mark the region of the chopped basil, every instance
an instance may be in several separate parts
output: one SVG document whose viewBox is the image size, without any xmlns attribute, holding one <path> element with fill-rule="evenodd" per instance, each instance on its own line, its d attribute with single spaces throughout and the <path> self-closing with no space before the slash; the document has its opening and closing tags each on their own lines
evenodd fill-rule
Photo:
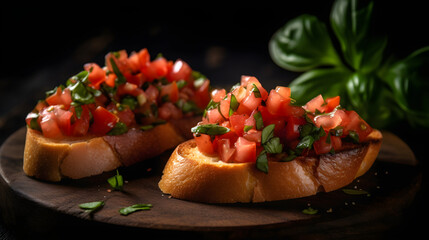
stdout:
<svg viewBox="0 0 429 240">
<path fill-rule="evenodd" d="M 258 110 L 253 116 L 255 120 L 256 125 L 256 129 L 259 130 L 261 130 L 264 126 L 262 116 L 260 112 Z"/>
<path fill-rule="evenodd" d="M 342 126 L 338 126 L 333 129 L 331 129 L 329 133 L 333 136 L 335 136 L 339 137 L 343 135 L 343 128 Z"/>
<path fill-rule="evenodd" d="M 175 104 L 178 108 L 182 110 L 183 113 L 187 113 L 191 112 L 196 113 L 201 113 L 201 109 L 197 106 L 195 102 L 190 100 L 188 101 L 187 101 L 183 99 L 179 99 Z"/>
<path fill-rule="evenodd" d="M 196 126 L 191 129 L 191 132 L 197 134 L 197 135 L 201 134 L 205 134 L 213 136 L 214 135 L 221 135 L 226 133 L 230 131 L 230 129 L 226 127 L 220 126 L 216 124 L 203 124 L 205 125 L 200 125 Z"/>
<path fill-rule="evenodd" d="M 182 79 L 178 81 L 177 80 L 176 84 L 179 90 L 180 89 L 181 89 L 187 85 L 187 81 L 186 81 Z"/>
<path fill-rule="evenodd" d="M 244 132 L 247 132 L 253 128 L 253 126 L 249 125 L 245 125 L 244 128 Z"/>
<path fill-rule="evenodd" d="M 152 204 L 137 204 L 122 208 L 119 211 L 120 214 L 126 216 L 137 211 L 146 210 L 150 210 L 152 208 Z"/>
<path fill-rule="evenodd" d="M 235 94 L 231 94 L 231 99 L 230 103 L 229 116 L 233 115 L 234 112 L 238 109 L 239 105 L 239 103 L 234 95 Z"/>
<path fill-rule="evenodd" d="M 193 70 L 191 74 L 194 80 L 194 88 L 198 89 L 199 88 L 202 86 L 204 82 L 207 78 L 206 76 L 197 71 L 195 71 Z"/>
<path fill-rule="evenodd" d="M 137 98 L 130 95 L 126 95 L 126 96 L 122 98 L 121 103 L 122 105 L 126 105 L 130 107 L 131 110 L 134 110 L 136 107 L 138 103 Z"/>
<path fill-rule="evenodd" d="M 271 124 L 267 126 L 262 130 L 261 142 L 262 144 L 266 144 L 272 137 L 273 139 L 274 133 L 275 124 Z"/>
<path fill-rule="evenodd" d="M 128 130 L 128 128 L 126 124 L 122 122 L 117 122 L 113 128 L 106 134 L 108 135 L 112 135 L 110 136 L 116 135 L 120 135 L 126 133 Z"/>
<path fill-rule="evenodd" d="M 221 104 L 218 102 L 216 102 L 212 100 L 210 100 L 210 101 L 206 107 L 203 114 L 203 117 L 206 117 L 207 111 L 212 109 L 219 108 L 217 107 Z"/>
<path fill-rule="evenodd" d="M 348 135 L 344 138 L 345 141 L 349 141 L 357 144 L 359 143 L 359 136 L 357 132 L 352 130 L 350 130 Z"/>
<path fill-rule="evenodd" d="M 70 103 L 74 106 L 77 106 L 94 103 L 95 101 L 95 97 L 97 97 L 101 95 L 101 91 L 95 89 L 89 86 L 88 87 L 88 83 L 87 79 L 89 74 L 87 71 L 82 71 L 74 76 L 69 80 L 67 82 L 67 86 L 70 90 L 71 91 L 72 103 Z"/>
<path fill-rule="evenodd" d="M 313 215 L 318 213 L 318 210 L 316 209 L 314 209 L 310 207 L 307 208 L 302 210 L 302 213 L 310 215 Z"/>
<path fill-rule="evenodd" d="M 268 174 L 268 160 L 266 152 L 264 150 L 262 151 L 261 151 L 256 160 L 256 165 L 257 169 L 267 174 Z"/>
<path fill-rule="evenodd" d="M 96 201 L 94 202 L 90 202 L 79 204 L 79 208 L 86 210 L 85 211 L 90 213 L 90 214 L 95 212 L 102 208 L 104 205 L 104 201 Z"/>
<path fill-rule="evenodd" d="M 277 154 L 282 153 L 283 149 L 283 145 L 280 142 L 280 138 L 278 137 L 273 137 L 267 142 L 263 145 L 264 149 L 268 152 L 266 153 Z"/>
<path fill-rule="evenodd" d="M 122 191 L 123 189 L 123 179 L 122 175 L 119 174 L 118 170 L 116 170 L 116 175 L 112 177 L 107 179 L 108 182 L 113 189 L 116 190 Z"/>
<path fill-rule="evenodd" d="M 127 80 L 126 79 L 117 66 L 116 63 L 113 58 L 110 58 L 110 62 L 112 67 L 112 69 L 117 78 L 115 82 L 118 84 L 122 84 L 127 82 Z"/>
<path fill-rule="evenodd" d="M 253 83 L 252 85 L 253 85 L 251 90 L 254 94 L 256 98 L 261 98 L 261 94 L 257 86 L 255 86 L 257 85 Z"/>
<path fill-rule="evenodd" d="M 343 192 L 350 195 L 369 195 L 369 192 L 366 191 L 361 189 L 342 189 Z"/>
<path fill-rule="evenodd" d="M 296 149 L 297 150 L 299 150 L 299 153 L 303 151 L 302 150 L 306 149 L 310 149 L 312 146 L 315 140 L 313 137 L 313 136 L 308 135 L 304 137 L 303 137 L 299 143 L 297 144 Z"/>
</svg>

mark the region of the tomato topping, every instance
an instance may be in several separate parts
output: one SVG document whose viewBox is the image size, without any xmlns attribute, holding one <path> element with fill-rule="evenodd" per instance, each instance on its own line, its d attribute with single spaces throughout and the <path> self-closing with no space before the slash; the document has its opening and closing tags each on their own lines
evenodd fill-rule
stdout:
<svg viewBox="0 0 429 240">
<path fill-rule="evenodd" d="M 204 125 L 205 132 L 196 137 L 198 147 L 213 155 L 217 155 L 224 162 L 260 162 L 255 165 L 264 173 L 268 167 L 260 167 L 268 160 L 289 161 L 298 156 L 329 154 L 343 150 L 343 141 L 364 142 L 372 129 L 355 111 L 347 111 L 340 108 L 340 96 L 324 99 L 321 94 L 312 99 L 303 106 L 294 106 L 291 100 L 291 88 L 278 86 L 268 93 L 257 79 L 251 76 L 242 76 L 240 86 L 234 86 L 230 94 L 223 90 L 212 91 L 212 99 L 206 110 L 206 115 L 200 125 Z"/>
<path fill-rule="evenodd" d="M 163 124 L 166 120 L 183 118 L 197 114 L 201 114 L 209 102 L 211 94 L 210 81 L 202 74 L 193 70 L 184 60 L 169 61 L 160 55 L 151 61 L 149 51 L 145 48 L 137 52 L 133 52 L 129 55 L 125 50 L 110 52 L 105 56 L 105 66 L 101 67 L 95 63 L 84 64 L 83 71 L 69 78 L 66 83 L 49 92 L 48 96 L 39 102 L 26 119 L 27 126 L 39 131 L 46 137 L 59 139 L 69 136 L 79 137 L 84 136 L 89 132 L 100 135 L 107 134 L 121 134 L 126 132 L 129 128 L 150 129 L 152 125 Z M 222 114 L 229 118 L 230 108 L 228 101 L 223 101 L 225 90 L 223 90 L 223 96 L 219 97 L 219 103 L 222 99 Z M 216 112 L 214 111 L 209 114 L 214 121 L 221 123 L 223 119 L 215 119 Z"/>
<path fill-rule="evenodd" d="M 106 108 L 99 106 L 93 112 L 93 120 L 94 122 L 91 127 L 90 131 L 95 134 L 100 135 L 104 135 L 108 133 L 116 124 L 119 120 L 119 119 L 116 115 L 106 109 Z"/>
</svg>

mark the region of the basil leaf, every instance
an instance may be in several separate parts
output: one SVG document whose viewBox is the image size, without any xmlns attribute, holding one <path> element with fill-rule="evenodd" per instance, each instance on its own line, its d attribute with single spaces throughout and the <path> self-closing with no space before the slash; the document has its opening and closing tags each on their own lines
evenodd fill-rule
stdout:
<svg viewBox="0 0 429 240">
<path fill-rule="evenodd" d="M 297 145 L 296 148 L 298 150 L 301 152 L 303 151 L 301 150 L 307 149 L 305 148 L 309 149 L 311 148 L 315 140 L 313 136 L 309 135 L 308 135 L 304 137 L 303 137 Z"/>
<path fill-rule="evenodd" d="M 258 110 L 253 116 L 255 120 L 255 125 L 257 126 L 255 126 L 257 130 L 261 130 L 264 126 L 262 116 L 260 112 Z"/>
<path fill-rule="evenodd" d="M 381 37 L 369 37 L 375 35 L 370 30 L 371 17 L 373 8 L 373 2 L 370 2 L 366 5 L 362 4 L 362 1 L 352 0 L 337 0 L 333 5 L 330 18 L 331 20 L 331 25 L 341 45 L 341 48 L 344 54 L 344 57 L 348 64 L 356 70 L 360 70 L 362 72 L 368 72 L 378 68 L 383 56 L 383 53 L 387 43 L 387 38 L 383 36 Z"/>
<path fill-rule="evenodd" d="M 283 145 L 280 142 L 280 138 L 278 137 L 273 137 L 267 142 L 263 145 L 263 146 L 267 153 L 275 154 L 282 153 L 283 149 Z"/>
<path fill-rule="evenodd" d="M 350 195 L 369 195 L 369 192 L 359 189 L 361 190 L 355 189 L 342 189 L 343 192 Z"/>
<path fill-rule="evenodd" d="M 117 66 L 115 60 L 112 58 L 110 58 L 110 64 L 111 62 L 112 69 L 117 78 L 117 80 L 115 82 L 118 84 L 123 84 L 127 82 L 127 80 L 126 79 Z"/>
<path fill-rule="evenodd" d="M 211 99 L 207 106 L 206 107 L 203 114 L 203 117 L 206 117 L 207 113 L 207 111 L 213 109 L 218 108 L 218 107 L 220 104 L 220 102 L 216 102 Z"/>
<path fill-rule="evenodd" d="M 302 213 L 309 215 L 313 215 L 318 213 L 318 210 L 316 209 L 314 209 L 310 207 L 307 208 L 302 210 Z"/>
<path fill-rule="evenodd" d="M 251 92 L 253 92 L 255 97 L 257 98 L 261 98 L 261 94 L 257 86 L 255 86 L 257 85 L 253 83 L 252 86 Z"/>
<path fill-rule="evenodd" d="M 429 89 L 429 70 L 428 72 L 429 64 L 429 46 L 417 50 L 404 59 L 396 62 L 389 67 L 383 79 L 389 86 L 392 90 L 393 98 L 401 110 L 405 113 L 404 116 L 409 123 L 413 126 L 418 126 L 429 127 L 429 95 L 423 91 Z"/>
<path fill-rule="evenodd" d="M 238 109 L 239 105 L 239 103 L 234 95 L 235 94 L 231 94 L 230 107 L 229 112 L 229 116 L 233 115 L 234 112 Z"/>
<path fill-rule="evenodd" d="M 123 105 L 126 105 L 130 107 L 131 110 L 134 110 L 136 107 L 138 103 L 137 99 L 135 99 L 137 98 L 130 95 L 126 95 L 128 96 L 123 97 L 121 101 L 122 106 Z"/>
<path fill-rule="evenodd" d="M 266 152 L 264 150 L 262 151 L 261 151 L 256 160 L 256 165 L 257 169 L 267 174 L 268 174 L 268 160 Z"/>
<path fill-rule="evenodd" d="M 316 96 L 322 92 L 323 96 L 326 98 L 330 97 L 339 96 L 343 99 L 347 98 L 346 92 L 344 89 L 344 87 L 350 77 L 353 73 L 349 70 L 344 68 L 333 68 L 329 69 L 315 69 L 302 74 L 292 82 L 289 86 L 291 90 L 292 97 L 297 100 L 296 105 L 303 105 Z"/>
<path fill-rule="evenodd" d="M 152 204 L 137 204 L 122 208 L 119 211 L 120 214 L 126 216 L 137 211 L 146 210 L 150 210 L 152 208 Z"/>
<path fill-rule="evenodd" d="M 111 187 L 115 190 L 123 191 L 123 179 L 122 175 L 119 174 L 118 170 L 116 170 L 116 175 L 108 179 L 107 180 Z"/>
<path fill-rule="evenodd" d="M 176 84 L 179 90 L 186 86 L 187 85 L 187 81 L 186 81 L 182 79 L 182 80 L 177 81 Z"/>
<path fill-rule="evenodd" d="M 128 130 L 128 128 L 126 124 L 122 122 L 117 122 L 113 128 L 106 134 L 111 136 L 116 135 L 120 135 L 126 133 Z"/>
<path fill-rule="evenodd" d="M 213 136 L 214 135 L 221 135 L 226 133 L 230 131 L 230 129 L 226 127 L 220 126 L 216 124 L 203 124 L 205 125 L 200 125 L 196 126 L 191 129 L 191 132 L 197 134 L 205 134 Z"/>
<path fill-rule="evenodd" d="M 245 131 L 243 132 L 247 132 L 253 128 L 253 126 L 249 125 L 245 125 L 243 130 Z"/>
<path fill-rule="evenodd" d="M 266 144 L 268 141 L 274 137 L 274 132 L 275 124 L 271 124 L 267 126 L 262 130 L 261 142 L 262 144 Z"/>
<path fill-rule="evenodd" d="M 93 202 L 90 202 L 79 204 L 79 208 L 86 210 L 86 212 L 93 213 L 101 209 L 104 205 L 104 201 L 97 201 Z"/>
<path fill-rule="evenodd" d="M 269 42 L 269 53 L 274 62 L 281 67 L 293 71 L 304 71 L 321 66 L 336 66 L 341 65 L 341 61 L 335 50 L 324 23 L 318 20 L 315 16 L 309 15 L 303 15 L 291 20 L 275 33 Z"/>
</svg>

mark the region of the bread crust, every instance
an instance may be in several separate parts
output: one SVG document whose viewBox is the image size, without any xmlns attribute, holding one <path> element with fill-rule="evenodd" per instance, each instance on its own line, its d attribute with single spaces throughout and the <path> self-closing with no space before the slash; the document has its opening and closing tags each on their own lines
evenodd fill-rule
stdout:
<svg viewBox="0 0 429 240">
<path fill-rule="evenodd" d="M 180 125 L 174 125 L 169 122 L 165 124 L 159 125 L 152 129 L 147 131 L 142 131 L 138 129 L 132 128 L 125 134 L 114 136 L 103 136 L 99 137 L 90 135 L 79 138 L 69 138 L 60 140 L 60 141 L 44 137 L 40 132 L 27 128 L 23 160 L 23 170 L 28 175 L 42 180 L 58 182 L 63 178 L 68 178 L 77 179 L 96 175 L 113 170 L 121 166 L 128 166 L 147 159 L 152 158 L 177 145 L 189 138 L 189 135 L 182 135 L 183 132 L 190 132 L 190 128 L 195 125 L 200 120 L 200 116 L 183 118 Z"/>
<path fill-rule="evenodd" d="M 258 202 L 281 200 L 309 196 L 321 191 L 329 192 L 350 184 L 355 178 L 361 176 L 371 167 L 377 156 L 381 145 L 382 135 L 378 130 L 374 130 L 368 137 L 369 141 L 334 154 L 326 154 L 316 157 L 299 157 L 289 162 L 268 161 L 269 173 L 267 174 L 257 170 L 254 163 L 225 163 L 214 157 L 209 157 L 199 152 L 195 140 L 190 140 L 181 144 L 177 147 L 164 168 L 163 175 L 158 185 L 163 192 L 177 198 L 194 201 L 213 203 Z"/>
</svg>

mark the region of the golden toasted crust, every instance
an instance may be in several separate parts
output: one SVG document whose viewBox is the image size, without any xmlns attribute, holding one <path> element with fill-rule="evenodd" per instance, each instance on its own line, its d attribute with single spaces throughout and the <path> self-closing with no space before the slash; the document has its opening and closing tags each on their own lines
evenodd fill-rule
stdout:
<svg viewBox="0 0 429 240">
<path fill-rule="evenodd" d="M 209 157 L 199 152 L 194 139 L 181 144 L 177 147 L 164 168 L 163 175 L 159 184 L 160 189 L 165 193 L 177 198 L 201 202 L 220 203 L 247 202 L 257 202 L 281 200 L 308 196 L 313 195 L 320 191 L 333 191 L 348 184 L 368 170 L 376 158 L 380 147 L 382 137 L 380 131 L 374 130 L 370 137 L 370 141 L 352 149 L 345 150 L 339 153 L 322 155 L 317 158 L 309 157 L 301 157 L 289 162 L 278 162 L 268 161 L 269 173 L 267 174 L 257 170 L 254 163 L 225 163 L 214 157 Z"/>
<path fill-rule="evenodd" d="M 113 170 L 120 166 L 128 166 L 141 161 L 154 157 L 186 140 L 189 135 L 183 136 L 182 133 L 188 132 L 199 121 L 201 117 L 192 117 L 182 120 L 180 125 L 174 125 L 170 123 L 159 125 L 152 129 L 147 131 L 142 131 L 138 129 L 131 129 L 123 135 L 98 137 L 90 136 L 79 138 L 70 138 L 59 141 L 43 137 L 39 132 L 31 129 L 27 129 L 25 147 L 23 161 L 23 169 L 26 174 L 42 180 L 53 181 L 59 181 L 64 177 L 75 179 L 96 175 Z"/>
</svg>

